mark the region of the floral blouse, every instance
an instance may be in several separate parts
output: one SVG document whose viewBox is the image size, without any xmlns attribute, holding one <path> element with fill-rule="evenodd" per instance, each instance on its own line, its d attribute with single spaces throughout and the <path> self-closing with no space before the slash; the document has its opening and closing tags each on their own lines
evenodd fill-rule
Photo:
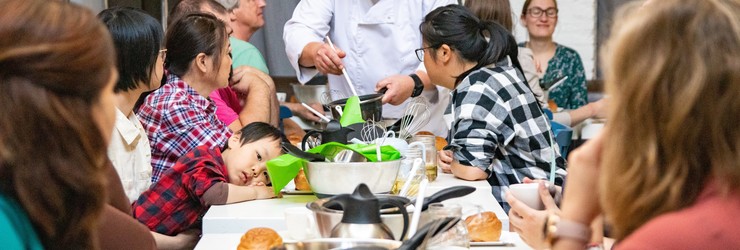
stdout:
<svg viewBox="0 0 740 250">
<path fill-rule="evenodd" d="M 556 81 L 565 76 L 569 77 L 562 84 L 549 91 L 549 99 L 553 99 L 558 106 L 567 109 L 576 109 L 587 104 L 587 90 L 585 72 L 580 56 L 575 50 L 556 43 L 556 50 L 554 55 L 548 62 L 547 70 L 540 80 L 544 90 Z M 525 43 L 520 43 L 519 47 L 525 47 Z"/>
</svg>

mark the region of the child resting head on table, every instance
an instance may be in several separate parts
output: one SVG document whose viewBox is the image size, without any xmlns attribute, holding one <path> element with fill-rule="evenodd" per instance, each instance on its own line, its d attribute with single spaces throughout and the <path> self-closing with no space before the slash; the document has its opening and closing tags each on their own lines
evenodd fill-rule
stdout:
<svg viewBox="0 0 740 250">
<path fill-rule="evenodd" d="M 133 216 L 152 230 L 162 234 L 173 235 L 188 229 L 200 227 L 200 219 L 211 205 L 220 205 L 258 199 L 266 199 L 274 197 L 267 172 L 265 163 L 281 154 L 281 145 L 282 133 L 276 128 L 264 122 L 254 122 L 244 127 L 228 139 L 227 144 L 223 150 L 206 146 L 200 146 L 180 158 L 173 167 L 164 172 L 161 179 L 144 192 L 132 206 Z"/>
</svg>

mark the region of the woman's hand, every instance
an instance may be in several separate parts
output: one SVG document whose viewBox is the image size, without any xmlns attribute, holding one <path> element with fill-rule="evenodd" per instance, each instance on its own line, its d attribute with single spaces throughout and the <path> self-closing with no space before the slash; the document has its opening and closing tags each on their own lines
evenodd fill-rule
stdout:
<svg viewBox="0 0 740 250">
<path fill-rule="evenodd" d="M 561 213 L 544 181 L 532 180 L 525 178 L 525 182 L 529 181 L 529 183 L 535 182 L 539 183 L 538 191 L 539 195 L 545 206 L 545 210 L 536 210 L 529 207 L 514 197 L 511 193 L 507 191 L 505 198 L 511 207 L 509 212 L 510 230 L 518 233 L 524 242 L 528 244 L 531 248 L 540 249 L 548 248 L 544 238 L 543 228 L 548 214 L 555 213 Z"/>
<path fill-rule="evenodd" d="M 452 173 L 451 169 L 452 159 L 453 161 L 452 155 L 452 151 L 448 150 L 439 150 L 438 153 L 437 162 L 439 167 L 442 169 L 443 173 L 447 173 L 448 174 Z"/>
<path fill-rule="evenodd" d="M 603 143 L 602 138 L 603 133 L 601 133 L 585 143 L 570 154 L 568 171 L 567 184 L 565 188 L 562 206 L 562 218 L 588 225 L 602 211 L 599 202 L 600 195 L 598 182 L 600 171 L 602 148 Z"/>
<path fill-rule="evenodd" d="M 544 185 L 548 188 L 547 189 L 551 197 L 554 201 L 558 207 L 562 199 L 562 195 L 563 191 L 561 186 L 553 185 L 555 184 L 550 184 L 547 180 L 543 179 L 537 179 L 533 180 L 527 177 L 523 177 L 525 178 L 521 181 L 524 183 L 540 183 Z"/>
</svg>

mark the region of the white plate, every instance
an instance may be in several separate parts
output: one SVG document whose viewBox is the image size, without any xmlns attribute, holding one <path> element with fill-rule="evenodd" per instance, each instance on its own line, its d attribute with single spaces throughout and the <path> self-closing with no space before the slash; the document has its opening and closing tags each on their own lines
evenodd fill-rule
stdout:
<svg viewBox="0 0 740 250">
<path fill-rule="evenodd" d="M 477 246 L 506 246 L 511 244 L 509 238 L 509 232 L 503 231 L 499 239 L 499 241 L 487 242 L 470 242 L 470 247 Z"/>
<path fill-rule="evenodd" d="M 282 194 L 291 195 L 309 195 L 314 193 L 312 191 L 308 191 L 296 190 L 296 187 L 293 180 L 291 180 L 281 191 Z"/>
<path fill-rule="evenodd" d="M 281 193 L 287 195 L 308 195 L 315 194 L 311 191 L 295 190 L 282 189 L 284 190 L 281 190 Z"/>
<path fill-rule="evenodd" d="M 471 247 L 476 246 L 506 246 L 510 244 L 510 243 L 502 241 L 495 241 L 493 242 L 470 242 L 470 245 Z"/>
</svg>

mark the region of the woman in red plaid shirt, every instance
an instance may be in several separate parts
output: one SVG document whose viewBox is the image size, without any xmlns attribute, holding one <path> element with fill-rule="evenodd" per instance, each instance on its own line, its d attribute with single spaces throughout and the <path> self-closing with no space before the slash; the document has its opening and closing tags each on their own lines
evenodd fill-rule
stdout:
<svg viewBox="0 0 740 250">
<path fill-rule="evenodd" d="M 267 175 L 265 162 L 282 154 L 280 144 L 282 133 L 276 128 L 266 123 L 255 122 L 246 126 L 230 137 L 224 150 L 202 146 L 196 148 L 179 159 L 175 165 L 164 172 L 160 180 L 152 185 L 133 205 L 133 216 L 152 230 L 162 234 L 175 235 L 188 229 L 200 228 L 200 219 L 207 211 L 210 205 L 219 205 L 257 199 L 266 199 L 275 197 L 272 188 L 267 186 L 270 182 Z"/>
<path fill-rule="evenodd" d="M 232 131 L 215 116 L 216 107 L 207 97 L 214 90 L 226 86 L 229 80 L 231 60 L 229 54 L 230 48 L 224 24 L 212 15 L 200 13 L 195 13 L 183 17 L 167 30 L 165 41 L 167 52 L 165 56 L 166 83 L 147 97 L 138 112 L 139 119 L 147 133 L 152 152 L 152 182 L 156 182 L 164 171 L 174 165 L 178 158 L 200 145 L 216 146 L 223 145 L 231 135 Z"/>
</svg>

